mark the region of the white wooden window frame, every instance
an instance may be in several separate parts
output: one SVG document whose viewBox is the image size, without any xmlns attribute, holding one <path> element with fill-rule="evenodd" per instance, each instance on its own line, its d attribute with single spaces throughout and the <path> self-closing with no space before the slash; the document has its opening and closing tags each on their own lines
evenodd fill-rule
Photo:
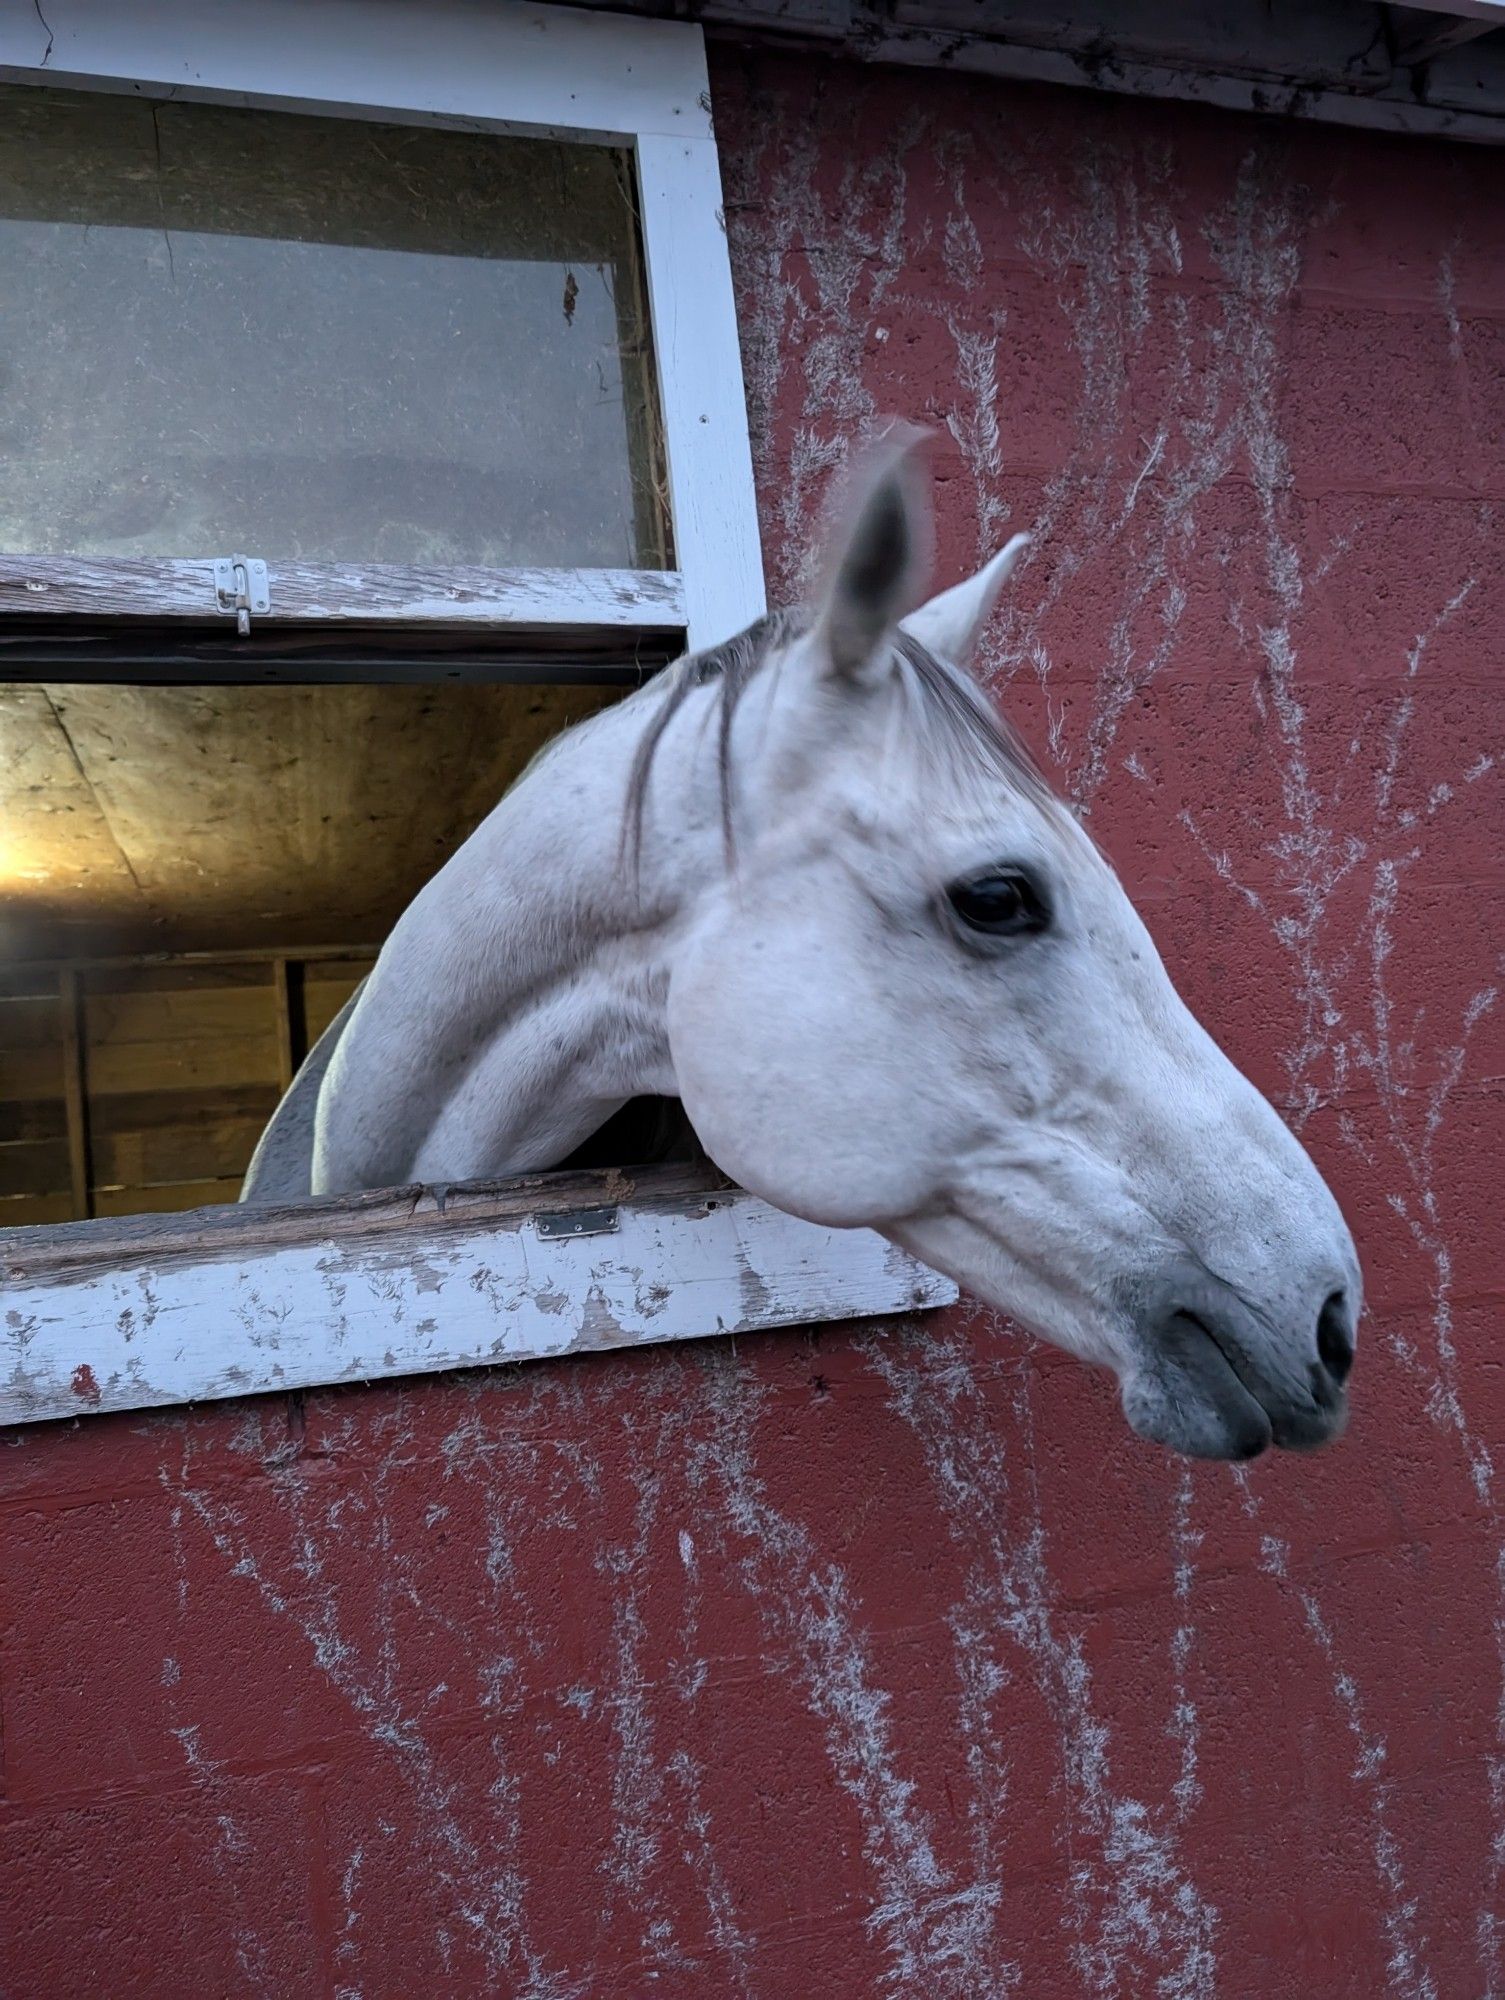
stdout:
<svg viewBox="0 0 1505 2000">
<path fill-rule="evenodd" d="M 504 0 L 236 0 L 51 0 L 42 10 L 14 3 L 0 14 L 0 80 L 617 145 L 635 161 L 675 570 L 422 568 L 270 562 L 270 625 L 375 623 L 624 636 L 645 626 L 680 630 L 692 650 L 730 636 L 766 608 L 737 330 L 702 32 L 698 27 Z M 0 614 L 214 620 L 213 549 L 162 561 L 0 554 Z"/>
<path fill-rule="evenodd" d="M 666 1167 L 638 1173 L 564 1174 L 438 1193 L 417 1186 L 278 1209 L 224 1208 L 0 1231 L 0 1424 L 14 1424 L 940 1306 L 956 1299 L 956 1287 L 870 1232 L 819 1228 L 782 1214 L 707 1170 Z M 610 143 L 630 148 L 635 159 L 676 571 L 444 570 L 272 563 L 270 622 L 545 630 L 564 640 L 671 627 L 694 649 L 731 635 L 765 606 L 737 328 L 701 29 L 503 0 L 237 0 L 49 0 L 41 11 L 16 3 L 0 14 L 0 79 Z M 134 562 L 0 555 L 0 613 L 203 620 L 212 587 L 212 558 Z"/>
</svg>

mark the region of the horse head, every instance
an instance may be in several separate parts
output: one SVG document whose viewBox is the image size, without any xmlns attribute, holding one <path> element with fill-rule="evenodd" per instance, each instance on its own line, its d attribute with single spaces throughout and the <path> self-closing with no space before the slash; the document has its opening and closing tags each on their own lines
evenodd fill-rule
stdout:
<svg viewBox="0 0 1505 2000">
<path fill-rule="evenodd" d="M 722 677 L 719 740 L 729 837 L 727 862 L 684 907 L 669 971 L 666 1026 L 673 1084 L 700 1139 L 719 1166 L 772 1203 L 816 1222 L 873 1227 L 1051 1342 L 1115 1371 L 1131 1427 L 1184 1453 L 1229 1458 L 1320 1444 L 1343 1429 L 1361 1285 L 1354 1247 L 1335 1200 L 1298 1140 L 1187 1009 L 1113 869 L 1066 804 L 1047 785 L 969 672 L 978 637 L 1025 543 L 1018 537 L 971 580 L 923 603 L 929 522 L 911 443 L 880 452 L 835 537 L 820 598 L 808 616 L 774 618 Z"/>
</svg>

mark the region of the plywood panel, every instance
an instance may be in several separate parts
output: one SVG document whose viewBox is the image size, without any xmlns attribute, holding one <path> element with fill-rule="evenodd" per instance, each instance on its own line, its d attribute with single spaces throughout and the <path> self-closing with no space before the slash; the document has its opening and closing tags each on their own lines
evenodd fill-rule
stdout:
<svg viewBox="0 0 1505 2000">
<path fill-rule="evenodd" d="M 24 949 L 41 927 L 58 925 L 71 911 L 85 914 L 95 924 L 120 928 L 146 942 L 154 931 L 153 912 L 117 843 L 48 688 L 0 684 L 0 926 L 0 939 L 8 953 Z"/>
<path fill-rule="evenodd" d="M 6 902 L 8 949 L 32 957 L 225 947 L 291 950 L 344 937 L 379 940 L 415 893 L 475 827 L 546 740 L 616 698 L 612 689 L 464 685 L 134 687 L 73 685 L 0 688 L 0 891 Z"/>
</svg>

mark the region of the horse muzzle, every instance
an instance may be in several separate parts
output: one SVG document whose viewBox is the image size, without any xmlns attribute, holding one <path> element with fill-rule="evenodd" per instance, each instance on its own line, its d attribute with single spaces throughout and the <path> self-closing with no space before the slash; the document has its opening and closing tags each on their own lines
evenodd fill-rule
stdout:
<svg viewBox="0 0 1505 2000">
<path fill-rule="evenodd" d="M 1252 1458 L 1272 1444 L 1287 1450 L 1313 1450 L 1342 1434 L 1347 1422 L 1347 1383 L 1354 1356 L 1356 1283 L 1330 1279 L 1304 1288 L 1310 1307 L 1287 1305 L 1279 1315 L 1256 1307 L 1238 1290 L 1191 1257 L 1171 1261 L 1125 1300 L 1139 1363 L 1124 1375 L 1123 1400 L 1126 1417 L 1137 1433 L 1188 1455 L 1237 1460 Z"/>
</svg>

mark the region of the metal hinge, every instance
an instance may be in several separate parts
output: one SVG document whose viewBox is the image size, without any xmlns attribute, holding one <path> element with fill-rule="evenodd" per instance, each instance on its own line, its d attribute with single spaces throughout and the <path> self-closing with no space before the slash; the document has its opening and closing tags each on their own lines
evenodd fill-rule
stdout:
<svg viewBox="0 0 1505 2000">
<path fill-rule="evenodd" d="M 220 612 L 236 616 L 238 637 L 249 636 L 251 615 L 267 615 L 271 608 L 268 569 L 266 561 L 237 555 L 230 558 L 215 560 L 213 566 L 216 606 Z"/>
<path fill-rule="evenodd" d="M 538 1214 L 535 1218 L 536 1233 L 542 1240 L 554 1240 L 617 1232 L 620 1226 L 618 1208 L 614 1206 L 599 1206 L 558 1213 Z"/>
</svg>

